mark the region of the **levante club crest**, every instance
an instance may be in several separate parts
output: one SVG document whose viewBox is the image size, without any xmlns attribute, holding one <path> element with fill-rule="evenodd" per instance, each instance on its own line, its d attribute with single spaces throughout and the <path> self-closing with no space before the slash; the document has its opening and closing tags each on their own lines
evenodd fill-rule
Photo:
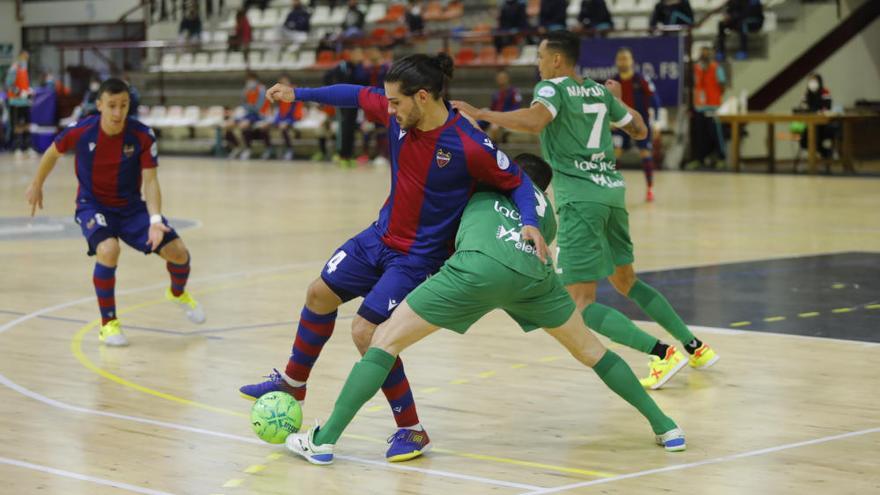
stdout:
<svg viewBox="0 0 880 495">
<path fill-rule="evenodd" d="M 436 154 L 435 158 L 438 165 L 441 168 L 445 167 L 451 160 L 452 156 L 451 152 L 444 151 L 443 149 L 439 149 Z"/>
<path fill-rule="evenodd" d="M 130 158 L 134 155 L 135 148 L 133 144 L 125 144 L 123 147 L 123 153 L 126 158 Z"/>
</svg>

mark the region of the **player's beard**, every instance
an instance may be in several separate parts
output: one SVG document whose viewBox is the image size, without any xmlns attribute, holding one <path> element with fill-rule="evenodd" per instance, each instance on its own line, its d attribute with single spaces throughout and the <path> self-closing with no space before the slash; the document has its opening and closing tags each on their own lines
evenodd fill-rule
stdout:
<svg viewBox="0 0 880 495">
<path fill-rule="evenodd" d="M 418 124 L 422 119 L 422 112 L 420 108 L 415 104 L 414 104 L 407 118 L 399 122 L 400 127 L 404 129 L 410 129 L 418 125 Z"/>
</svg>

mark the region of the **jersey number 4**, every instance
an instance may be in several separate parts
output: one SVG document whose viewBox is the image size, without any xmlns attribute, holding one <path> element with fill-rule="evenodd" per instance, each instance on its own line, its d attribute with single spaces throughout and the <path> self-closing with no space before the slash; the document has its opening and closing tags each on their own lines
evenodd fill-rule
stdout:
<svg viewBox="0 0 880 495">
<path fill-rule="evenodd" d="M 602 103 L 596 103 L 592 104 L 583 104 L 583 113 L 591 115 L 596 115 L 593 124 L 587 143 L 587 148 L 592 150 L 594 149 L 598 149 L 601 143 L 601 140 L 604 122 L 607 111 L 607 106 Z"/>
</svg>

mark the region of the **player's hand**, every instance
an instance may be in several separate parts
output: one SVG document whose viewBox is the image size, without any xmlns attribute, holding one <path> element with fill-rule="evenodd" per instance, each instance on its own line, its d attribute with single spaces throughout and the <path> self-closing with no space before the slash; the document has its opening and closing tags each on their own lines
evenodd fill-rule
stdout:
<svg viewBox="0 0 880 495">
<path fill-rule="evenodd" d="M 43 195 L 41 186 L 32 183 L 28 188 L 26 192 L 26 198 L 28 202 L 32 209 L 31 214 L 32 218 L 35 215 L 37 208 L 43 209 Z"/>
<path fill-rule="evenodd" d="M 150 225 L 148 236 L 147 245 L 150 247 L 151 251 L 155 251 L 161 244 L 164 238 L 165 233 L 169 232 L 172 230 L 163 223 L 156 223 Z"/>
<path fill-rule="evenodd" d="M 549 250 L 544 238 L 540 231 L 537 227 L 529 225 L 524 225 L 521 231 L 521 239 L 524 241 L 531 241 L 535 248 L 537 257 L 544 263 L 547 262 Z"/>
<path fill-rule="evenodd" d="M 277 83 L 266 91 L 266 98 L 271 102 L 277 102 L 281 101 L 288 102 L 293 102 L 295 99 L 295 92 L 293 87 L 283 84 Z"/>
<path fill-rule="evenodd" d="M 621 99 L 622 92 L 620 83 L 617 80 L 609 79 L 605 81 L 605 86 L 617 99 Z"/>
<path fill-rule="evenodd" d="M 476 120 L 484 120 L 482 117 L 483 110 L 479 109 L 464 101 L 458 100 L 453 100 L 449 103 L 451 103 L 452 107 L 458 110 L 463 114 L 472 118 Z"/>
</svg>

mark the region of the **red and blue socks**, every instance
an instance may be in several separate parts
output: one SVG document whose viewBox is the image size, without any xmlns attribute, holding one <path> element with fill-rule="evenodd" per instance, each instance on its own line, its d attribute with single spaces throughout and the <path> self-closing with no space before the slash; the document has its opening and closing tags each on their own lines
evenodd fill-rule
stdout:
<svg viewBox="0 0 880 495">
<path fill-rule="evenodd" d="M 291 356 L 285 370 L 285 376 L 295 383 L 287 383 L 295 388 L 294 398 L 299 401 L 305 400 L 306 390 L 305 385 L 312 369 L 324 346 L 329 339 L 333 332 L 337 315 L 337 311 L 324 315 L 320 315 L 310 311 L 307 307 L 303 307 L 296 334 Z"/>
<path fill-rule="evenodd" d="M 171 278 L 171 292 L 174 297 L 178 297 L 185 291 L 185 287 L 190 273 L 190 258 L 187 254 L 187 261 L 183 264 L 175 264 L 170 261 L 166 263 L 166 266 Z"/>
<path fill-rule="evenodd" d="M 409 428 L 419 425 L 419 420 L 411 388 L 405 373 L 401 359 L 399 357 L 395 360 L 387 377 L 382 385 L 382 390 L 390 404 L 396 423 L 399 428 Z"/>
<path fill-rule="evenodd" d="M 648 156 L 642 158 L 642 166 L 648 188 L 650 189 L 653 185 L 654 163 L 653 157 Z"/>
<path fill-rule="evenodd" d="M 102 321 L 102 326 L 117 318 L 116 314 L 115 291 L 115 277 L 116 267 L 109 267 L 96 262 L 93 274 L 93 282 L 95 289 Z"/>
</svg>

